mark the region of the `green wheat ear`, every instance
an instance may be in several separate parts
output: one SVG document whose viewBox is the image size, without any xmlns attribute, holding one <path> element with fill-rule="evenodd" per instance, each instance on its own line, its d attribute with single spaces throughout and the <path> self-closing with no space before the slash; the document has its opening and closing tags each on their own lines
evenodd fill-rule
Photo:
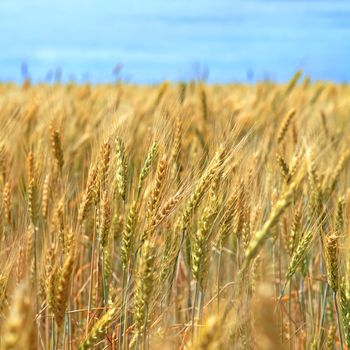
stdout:
<svg viewBox="0 0 350 350">
<path fill-rule="evenodd" d="M 122 140 L 117 136 L 115 141 L 116 147 L 116 177 L 118 193 L 125 202 L 126 193 L 127 175 L 127 163 L 125 151 L 125 146 Z"/>
<path fill-rule="evenodd" d="M 142 167 L 141 170 L 139 177 L 137 193 L 139 197 L 140 194 L 142 189 L 143 183 L 145 179 L 149 173 L 151 168 L 151 166 L 158 152 L 158 144 L 157 142 L 153 142 L 150 148 Z"/>
<path fill-rule="evenodd" d="M 248 267 L 251 260 L 255 258 L 259 252 L 259 251 L 271 233 L 271 228 L 275 225 L 282 214 L 285 211 L 286 207 L 290 205 L 291 201 L 296 185 L 294 182 L 284 194 L 281 197 L 272 208 L 272 209 L 268 218 L 265 222 L 261 230 L 257 231 L 253 236 L 245 252 L 245 257 L 239 274 L 243 274 Z"/>
</svg>

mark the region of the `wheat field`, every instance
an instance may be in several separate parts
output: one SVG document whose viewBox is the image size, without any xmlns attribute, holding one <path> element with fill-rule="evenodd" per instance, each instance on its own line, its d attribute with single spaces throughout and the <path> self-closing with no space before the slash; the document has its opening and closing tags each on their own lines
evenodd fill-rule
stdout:
<svg viewBox="0 0 350 350">
<path fill-rule="evenodd" d="M 0 84 L 0 349 L 305 349 L 346 349 L 350 344 L 350 168 L 350 86 L 310 81 L 298 72 L 287 84 L 267 82 L 254 84 L 210 85 L 200 82 L 144 86 L 119 83 L 102 85 L 54 84 Z"/>
</svg>

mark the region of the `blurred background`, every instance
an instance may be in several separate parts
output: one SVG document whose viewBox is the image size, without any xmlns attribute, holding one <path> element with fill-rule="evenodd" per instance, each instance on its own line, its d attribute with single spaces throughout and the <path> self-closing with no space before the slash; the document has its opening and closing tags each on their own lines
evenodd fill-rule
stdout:
<svg viewBox="0 0 350 350">
<path fill-rule="evenodd" d="M 62 0 L 58 1 L 38 0 L 0 1 L 0 81 L 20 81 L 29 76 L 34 82 L 47 81 L 108 82 L 119 80 L 137 83 L 156 83 L 165 79 L 175 81 L 197 79 L 203 79 L 211 83 L 244 82 L 253 82 L 261 80 L 287 81 L 297 69 L 301 69 L 314 80 L 331 80 L 337 82 L 350 82 L 349 60 L 350 56 L 350 1 L 344 0 L 214 0 L 178 0 L 174 1 L 154 0 L 137 1 L 95 0 Z"/>
</svg>

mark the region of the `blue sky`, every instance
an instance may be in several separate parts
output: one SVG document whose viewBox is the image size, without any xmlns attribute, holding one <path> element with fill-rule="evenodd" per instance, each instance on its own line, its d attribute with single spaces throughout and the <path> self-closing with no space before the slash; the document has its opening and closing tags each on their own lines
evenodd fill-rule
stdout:
<svg viewBox="0 0 350 350">
<path fill-rule="evenodd" d="M 113 69 L 117 64 L 123 64 L 119 77 L 128 81 L 144 83 L 158 82 L 164 79 L 185 81 L 205 74 L 210 82 L 251 81 L 267 78 L 285 82 L 299 68 L 313 78 L 341 82 L 350 80 L 349 60 L 350 56 L 350 1 L 300 0 L 239 0 L 178 0 L 169 2 L 157 0 L 137 1 L 88 0 L 82 1 L 14 0 L 0 2 L 0 80 L 21 81 L 20 65 L 25 61 L 30 75 L 34 81 L 50 80 L 58 67 L 62 72 L 63 80 L 70 80 L 100 82 L 114 80 Z"/>
</svg>

